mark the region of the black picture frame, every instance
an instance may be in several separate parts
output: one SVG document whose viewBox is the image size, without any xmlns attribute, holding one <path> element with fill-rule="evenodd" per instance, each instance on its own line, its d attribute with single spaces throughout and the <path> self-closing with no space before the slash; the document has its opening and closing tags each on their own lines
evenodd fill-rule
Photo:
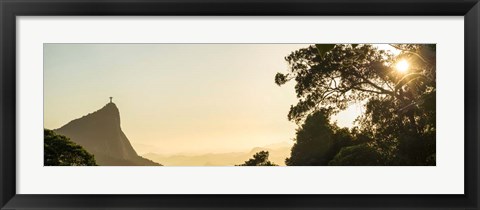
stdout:
<svg viewBox="0 0 480 210">
<path fill-rule="evenodd" d="M 0 127 L 0 209 L 214 209 L 300 209 L 304 208 L 321 209 L 373 209 L 479 209 L 479 147 L 478 98 L 480 33 L 480 5 L 477 0 L 311 0 L 155 0 L 95 0 L 0 0 L 1 55 L 0 60 L 1 65 L 0 108 L 1 112 Z M 376 16 L 381 15 L 394 16 L 464 16 L 465 54 L 465 195 L 459 195 L 29 195 L 16 193 L 16 16 L 119 16 L 178 15 L 207 15 L 211 16 L 244 15 L 264 16 L 269 15 L 289 16 L 296 15 L 303 16 L 307 15 L 322 16 L 326 15 L 341 16 Z"/>
</svg>

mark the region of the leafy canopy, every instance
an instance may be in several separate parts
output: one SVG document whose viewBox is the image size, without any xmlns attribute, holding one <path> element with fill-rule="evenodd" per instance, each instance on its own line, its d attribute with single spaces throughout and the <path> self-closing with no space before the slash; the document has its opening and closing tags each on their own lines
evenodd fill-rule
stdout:
<svg viewBox="0 0 480 210">
<path fill-rule="evenodd" d="M 278 165 L 268 160 L 269 154 L 269 152 L 267 151 L 260 151 L 253 155 L 253 158 L 250 159 L 241 164 L 237 166 L 278 166 Z"/>
<path fill-rule="evenodd" d="M 95 161 L 94 156 L 89 153 L 79 145 L 78 145 L 65 136 L 59 135 L 52 131 L 53 130 L 44 129 L 44 165 L 47 166 L 95 166 L 97 165 Z"/>
<path fill-rule="evenodd" d="M 310 165 L 327 165 L 332 158 L 337 154 L 341 147 L 353 144 L 352 143 L 352 137 L 347 128 L 342 129 L 335 125 L 329 123 L 331 112 L 330 110 L 323 109 L 312 114 L 307 117 L 303 125 L 297 129 L 295 143 L 291 150 L 291 157 L 286 159 L 286 165 L 290 166 L 301 165 L 307 166 Z"/>
<path fill-rule="evenodd" d="M 370 45 L 347 44 L 327 45 L 317 45 L 295 51 L 285 58 L 289 65 L 289 71 L 285 73 L 278 73 L 275 77 L 275 82 L 280 86 L 292 80 L 296 81 L 295 90 L 299 100 L 296 105 L 292 105 L 288 114 L 288 119 L 298 124 L 305 123 L 297 132 L 296 143 L 292 149 L 292 157 L 288 158 L 286 163 L 297 164 L 291 161 L 299 157 L 300 153 L 296 152 L 299 147 L 307 142 L 311 142 L 313 138 L 305 138 L 303 132 L 315 133 L 307 126 L 309 119 L 320 113 L 329 115 L 337 113 L 352 104 L 359 103 L 365 104 L 365 113 L 357 119 L 358 126 L 353 128 L 350 132 L 351 147 L 363 141 L 362 146 L 344 149 L 335 156 L 336 161 L 330 164 L 354 164 L 355 159 L 344 158 L 349 155 L 375 157 L 382 161 L 374 164 L 395 165 L 430 165 L 435 163 L 435 107 L 436 83 L 435 79 L 436 67 L 435 45 L 407 44 L 390 45 L 400 51 L 398 56 Z M 324 157 L 323 153 L 335 143 L 333 136 L 335 129 L 333 125 L 328 126 L 323 122 L 318 122 L 317 129 L 323 129 L 322 133 L 315 136 L 318 145 L 311 149 L 317 152 L 303 152 L 301 158 L 315 160 Z M 400 61 L 407 62 L 410 66 L 407 72 L 397 70 L 395 65 Z M 314 161 L 308 164 L 326 165 L 326 161 Z M 330 110 L 327 114 L 324 110 Z"/>
</svg>

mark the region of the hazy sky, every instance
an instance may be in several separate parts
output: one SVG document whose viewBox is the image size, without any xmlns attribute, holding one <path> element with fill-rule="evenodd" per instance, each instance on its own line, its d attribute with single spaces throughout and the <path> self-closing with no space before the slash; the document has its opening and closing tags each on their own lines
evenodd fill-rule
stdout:
<svg viewBox="0 0 480 210">
<path fill-rule="evenodd" d="M 284 142 L 291 142 L 295 135 L 296 125 L 286 119 L 290 105 L 297 103 L 292 81 L 279 88 L 274 82 L 274 77 L 277 72 L 286 72 L 288 67 L 284 57 L 294 50 L 309 46 L 307 44 L 44 44 L 44 127 L 51 129 L 58 128 L 72 120 L 102 108 L 109 101 L 108 97 L 112 96 L 114 102 L 120 110 L 122 129 L 125 133 L 139 154 L 154 151 L 158 153 L 194 153 L 247 151 L 255 147 Z M 349 126 L 361 110 L 360 106 L 354 106 L 334 119 L 342 126 Z"/>
</svg>

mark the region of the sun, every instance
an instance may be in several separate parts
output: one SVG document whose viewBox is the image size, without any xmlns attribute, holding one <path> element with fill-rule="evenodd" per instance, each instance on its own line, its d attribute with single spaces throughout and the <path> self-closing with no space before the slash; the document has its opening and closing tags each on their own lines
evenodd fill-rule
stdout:
<svg viewBox="0 0 480 210">
<path fill-rule="evenodd" d="M 397 71 L 404 73 L 405 72 L 409 69 L 409 63 L 407 61 L 403 60 L 402 60 L 398 62 L 397 61 L 396 67 Z"/>
</svg>

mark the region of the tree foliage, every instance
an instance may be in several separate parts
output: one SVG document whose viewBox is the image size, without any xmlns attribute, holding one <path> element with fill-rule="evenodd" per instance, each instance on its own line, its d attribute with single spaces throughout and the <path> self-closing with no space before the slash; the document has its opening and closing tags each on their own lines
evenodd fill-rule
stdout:
<svg viewBox="0 0 480 210">
<path fill-rule="evenodd" d="M 385 162 L 382 157 L 375 148 L 367 144 L 360 144 L 352 146 L 343 147 L 333 158 L 327 165 L 340 166 L 369 166 L 384 165 Z"/>
<path fill-rule="evenodd" d="M 44 129 L 44 165 L 47 166 L 97 166 L 94 156 L 89 153 L 79 145 L 78 145 L 65 136 L 59 135 L 52 131 L 53 130 Z"/>
<path fill-rule="evenodd" d="M 250 159 L 241 164 L 237 166 L 278 166 L 278 165 L 268 160 L 269 154 L 269 152 L 267 151 L 260 151 L 253 155 L 253 158 Z"/>
<path fill-rule="evenodd" d="M 435 101 L 436 87 L 435 82 L 436 66 L 435 45 L 406 44 L 390 45 L 399 50 L 399 54 L 395 55 L 367 44 L 361 45 L 338 44 L 332 47 L 320 45 L 313 46 L 295 51 L 285 58 L 289 65 L 289 71 L 285 73 L 278 73 L 275 77 L 275 81 L 278 85 L 282 85 L 292 80 L 296 81 L 295 90 L 299 100 L 296 105 L 292 105 L 288 114 L 288 119 L 302 125 L 297 132 L 296 143 L 292 149 L 292 156 L 285 163 L 294 165 L 301 164 L 326 165 L 335 156 L 335 160 L 329 164 L 345 164 L 356 165 L 355 158 L 346 158 L 363 156 L 374 157 L 381 162 L 369 161 L 364 162 L 376 165 L 430 165 L 435 162 Z M 333 144 L 338 144 L 335 135 L 338 129 L 333 125 L 329 124 L 327 115 L 338 113 L 354 103 L 365 103 L 365 113 L 357 119 L 358 126 L 349 131 L 345 131 L 352 144 L 364 143 L 352 147 L 331 149 Z M 395 70 L 395 64 L 403 59 L 410 64 L 409 72 L 400 72 Z M 297 159 L 303 159 L 298 163 Z"/>
<path fill-rule="evenodd" d="M 291 157 L 286 159 L 286 165 L 292 166 L 297 165 L 327 165 L 328 163 L 342 147 L 352 144 L 352 138 L 347 129 L 342 129 L 335 125 L 330 123 L 330 118 L 331 110 L 323 109 L 312 114 L 307 117 L 303 125 L 297 129 L 295 141 L 291 151 Z"/>
</svg>

